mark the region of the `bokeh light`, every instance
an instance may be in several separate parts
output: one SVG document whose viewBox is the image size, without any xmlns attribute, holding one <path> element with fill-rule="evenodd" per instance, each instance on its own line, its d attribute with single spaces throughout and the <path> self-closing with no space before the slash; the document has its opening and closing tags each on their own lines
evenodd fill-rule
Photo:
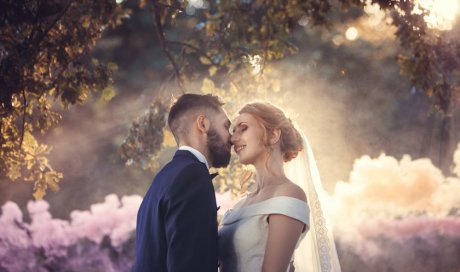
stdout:
<svg viewBox="0 0 460 272">
<path fill-rule="evenodd" d="M 346 30 L 345 35 L 345 36 L 348 40 L 353 41 L 357 39 L 359 35 L 359 34 L 358 30 L 354 27 L 350 27 Z"/>
</svg>

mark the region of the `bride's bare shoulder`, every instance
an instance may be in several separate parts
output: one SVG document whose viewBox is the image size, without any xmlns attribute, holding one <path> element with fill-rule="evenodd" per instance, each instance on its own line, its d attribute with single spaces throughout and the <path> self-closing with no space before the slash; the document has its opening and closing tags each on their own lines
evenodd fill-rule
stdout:
<svg viewBox="0 0 460 272">
<path fill-rule="evenodd" d="M 275 193 L 274 191 L 275 196 L 286 196 L 296 198 L 303 201 L 307 201 L 306 195 L 302 188 L 290 181 L 278 186 L 277 187 Z"/>
</svg>

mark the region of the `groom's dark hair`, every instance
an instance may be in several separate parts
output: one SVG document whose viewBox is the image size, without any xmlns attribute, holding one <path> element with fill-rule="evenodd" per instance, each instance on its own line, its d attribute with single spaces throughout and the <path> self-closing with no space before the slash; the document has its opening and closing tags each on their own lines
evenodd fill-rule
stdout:
<svg viewBox="0 0 460 272">
<path fill-rule="evenodd" d="M 184 125 L 186 125 L 182 117 L 194 117 L 195 113 L 199 110 L 213 110 L 214 112 L 218 112 L 224 104 L 224 103 L 219 100 L 219 97 L 208 94 L 204 95 L 187 93 L 179 97 L 172 106 L 169 113 L 168 118 L 168 124 L 177 142 L 178 141 L 178 137 L 187 133 L 187 130 Z"/>
</svg>

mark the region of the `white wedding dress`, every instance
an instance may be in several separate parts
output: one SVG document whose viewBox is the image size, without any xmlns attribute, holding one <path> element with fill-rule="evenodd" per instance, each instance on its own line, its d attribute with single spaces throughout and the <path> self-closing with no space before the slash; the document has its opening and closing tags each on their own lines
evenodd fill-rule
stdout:
<svg viewBox="0 0 460 272">
<path fill-rule="evenodd" d="M 239 208 L 244 200 L 239 203 L 231 210 L 227 211 L 221 222 L 221 226 L 219 230 L 219 246 L 220 272 L 254 272 L 261 271 L 268 237 L 268 223 L 267 219 L 270 214 L 282 214 L 298 220 L 306 224 L 306 229 L 300 237 L 297 246 L 305 236 L 309 227 L 309 208 L 307 203 L 301 200 L 292 197 L 284 196 L 278 196 L 244 207 Z"/>
<path fill-rule="evenodd" d="M 243 207 L 244 200 L 235 205 L 234 209 L 227 212 L 222 219 L 219 231 L 219 248 L 220 272 L 261 272 L 268 236 L 268 226 L 267 217 L 271 214 L 282 214 L 298 220 L 308 225 L 305 231 L 300 237 L 291 263 L 288 272 L 294 266 L 296 272 L 341 272 L 340 264 L 332 231 L 333 225 L 327 212 L 330 200 L 328 195 L 323 189 L 320 176 L 312 150 L 305 136 L 302 134 L 304 148 L 295 159 L 285 164 L 286 177 L 302 188 L 307 195 L 307 203 L 295 198 L 284 196 L 273 197 L 267 200 Z"/>
</svg>

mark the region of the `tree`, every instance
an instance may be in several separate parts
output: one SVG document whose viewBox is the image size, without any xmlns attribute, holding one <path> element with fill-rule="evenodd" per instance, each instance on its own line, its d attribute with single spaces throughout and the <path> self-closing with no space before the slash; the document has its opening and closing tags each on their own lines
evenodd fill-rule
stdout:
<svg viewBox="0 0 460 272">
<path fill-rule="evenodd" d="M 117 66 L 110 64 L 103 64 L 94 59 L 90 59 L 88 53 L 105 28 L 117 26 L 129 12 L 113 1 L 1 1 L 0 8 L 0 84 L 1 88 L 0 99 L 0 114 L 1 118 L 0 129 L 0 175 L 14 181 L 20 178 L 34 183 L 34 198 L 41 199 L 48 189 L 57 190 L 62 174 L 53 169 L 45 155 L 51 150 L 47 145 L 41 144 L 34 138 L 37 132 L 43 133 L 58 123 L 62 117 L 52 108 L 58 98 L 66 108 L 74 104 L 83 102 L 93 93 L 110 93 L 111 77 Z"/>
<path fill-rule="evenodd" d="M 298 51 L 292 35 L 295 29 L 307 27 L 328 31 L 348 20 L 355 20 L 366 16 L 365 7 L 372 4 L 384 11 L 396 30 L 395 37 L 401 44 L 400 53 L 397 57 L 402 72 L 407 75 L 416 89 L 424 92 L 432 100 L 432 112 L 441 113 L 443 123 L 441 131 L 445 151 L 456 95 L 459 90 L 460 55 L 459 34 L 452 31 L 440 31 L 429 26 L 425 19 L 429 11 L 417 5 L 415 0 L 374 0 L 370 1 L 350 0 L 329 1 L 319 0 L 291 1 L 245 0 L 239 1 L 178 1 L 174 0 L 150 1 L 141 0 L 139 6 L 151 12 L 162 50 L 170 62 L 171 77 L 175 78 L 179 92 L 186 92 L 184 84 L 197 80 L 202 81 L 202 91 L 213 91 L 229 102 L 236 99 L 243 102 L 246 98 L 280 92 L 280 79 L 271 72 L 270 64 Z M 83 102 L 91 93 L 97 90 L 110 93 L 111 76 L 115 67 L 90 60 L 86 53 L 100 35 L 102 27 L 117 25 L 128 11 L 112 1 L 93 3 L 86 1 L 76 3 L 69 1 L 64 5 L 52 2 L 20 2 L 8 1 L 1 7 L 1 17 L 5 23 L 1 26 L 0 82 L 3 89 L 1 96 L 2 130 L 0 171 L 13 180 L 23 176 L 35 182 L 36 197 L 41 197 L 48 187 L 54 188 L 61 175 L 51 168 L 44 154 L 49 147 L 37 144 L 33 133 L 45 130 L 58 122 L 59 116 L 52 109 L 52 101 L 58 98 L 66 105 Z M 127 160 L 152 166 L 155 158 L 165 145 L 159 141 L 164 138 L 164 118 L 169 100 L 169 96 L 154 103 L 145 116 L 135 123 L 122 149 Z M 173 28 L 179 34 L 173 39 L 169 34 Z"/>
<path fill-rule="evenodd" d="M 430 26 L 426 19 L 431 12 L 413 0 L 375 0 L 369 1 L 351 0 L 329 1 L 272 1 L 256 0 L 254 1 L 191 1 L 187 2 L 171 1 L 144 3 L 146 7 L 150 9 L 155 20 L 156 30 L 165 54 L 169 59 L 179 88 L 184 92 L 183 83 L 198 79 L 203 79 L 203 90 L 216 92 L 229 101 L 237 100 L 244 101 L 249 97 L 258 97 L 265 92 L 276 91 L 279 87 L 279 80 L 276 75 L 270 74 L 270 62 L 283 58 L 288 54 L 295 54 L 298 49 L 292 41 L 292 34 L 295 29 L 307 25 L 314 28 L 322 28 L 327 31 L 347 20 L 356 20 L 367 15 L 364 8 L 369 5 L 377 5 L 386 15 L 395 30 L 394 36 L 401 43 L 400 53 L 395 56 L 401 68 L 401 72 L 409 78 L 415 89 L 424 92 L 431 100 L 431 114 L 437 113 L 441 116 L 440 137 L 441 144 L 439 166 L 446 168 L 445 161 L 450 142 L 452 116 L 455 105 L 455 98 L 460 90 L 460 43 L 457 34 L 452 31 L 442 31 Z M 168 39 L 168 29 L 176 27 L 181 16 L 193 16 L 199 21 L 187 31 L 182 31 L 187 38 L 180 40 Z M 126 142 L 124 150 L 133 150 Z M 143 161 L 145 153 L 135 159 Z M 146 157 L 157 153 L 160 148 Z M 149 125 L 145 123 L 140 127 Z"/>
</svg>

